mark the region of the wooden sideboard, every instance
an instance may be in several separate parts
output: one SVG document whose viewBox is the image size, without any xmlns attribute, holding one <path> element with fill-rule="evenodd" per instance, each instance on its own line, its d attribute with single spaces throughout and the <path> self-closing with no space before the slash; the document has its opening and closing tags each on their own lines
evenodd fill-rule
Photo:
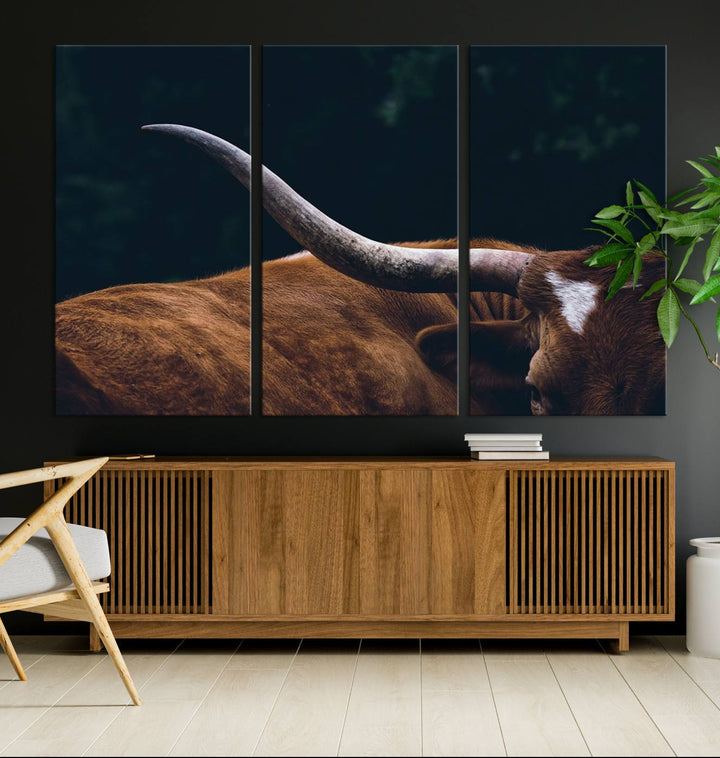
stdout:
<svg viewBox="0 0 720 758">
<path fill-rule="evenodd" d="M 116 637 L 539 637 L 616 639 L 620 650 L 628 649 L 629 621 L 674 620 L 674 464 L 659 458 L 557 458 L 547 462 L 483 462 L 462 458 L 173 458 L 109 462 L 73 499 L 66 513 L 67 520 L 102 528 L 109 534 L 112 564 L 111 590 L 102 601 Z"/>
</svg>

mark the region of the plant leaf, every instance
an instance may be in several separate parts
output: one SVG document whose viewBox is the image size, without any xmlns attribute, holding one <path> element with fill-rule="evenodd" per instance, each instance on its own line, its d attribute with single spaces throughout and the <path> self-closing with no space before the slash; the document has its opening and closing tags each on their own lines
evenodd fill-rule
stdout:
<svg viewBox="0 0 720 758">
<path fill-rule="evenodd" d="M 677 201 L 694 191 L 698 189 L 698 185 L 694 185 L 694 186 L 684 189 L 672 196 L 668 200 L 668 204 L 677 204 Z"/>
<path fill-rule="evenodd" d="M 702 183 L 710 189 L 714 189 L 716 190 L 720 189 L 720 177 L 713 176 L 703 178 Z"/>
<path fill-rule="evenodd" d="M 626 205 L 630 206 L 633 205 L 634 199 L 634 195 L 633 193 L 631 181 L 628 181 L 626 185 Z"/>
<path fill-rule="evenodd" d="M 683 195 L 689 195 L 680 202 L 677 202 L 681 196 L 679 195 L 672 199 L 672 202 L 678 206 L 683 206 L 707 196 L 707 190 L 700 191 L 690 195 L 691 189 L 687 189 Z"/>
<path fill-rule="evenodd" d="M 720 205 L 718 206 L 713 206 L 704 210 L 699 211 L 693 214 L 694 220 L 708 220 L 716 222 L 720 222 Z"/>
<path fill-rule="evenodd" d="M 638 194 L 645 210 L 655 223 L 660 223 L 660 215 L 661 209 L 658 203 L 651 198 L 645 191 L 641 190 Z"/>
<path fill-rule="evenodd" d="M 719 342 L 720 340 L 720 308 L 719 306 L 716 318 L 716 334 Z"/>
<path fill-rule="evenodd" d="M 633 288 L 634 290 L 637 286 L 642 268 L 642 254 L 637 254 L 634 256 L 633 271 Z"/>
<path fill-rule="evenodd" d="M 700 282 L 692 279 L 684 278 L 674 280 L 674 286 L 684 292 L 694 296 L 700 288 L 701 286 Z"/>
<path fill-rule="evenodd" d="M 675 279 L 677 279 L 681 276 L 689 261 L 695 247 L 699 239 L 695 239 L 695 240 L 691 242 L 685 254 L 682 262 L 676 275 Z"/>
<path fill-rule="evenodd" d="M 668 235 L 674 238 L 684 236 L 697 237 L 715 226 L 711 221 L 705 220 L 699 221 L 692 221 L 681 223 L 670 221 L 665 224 L 661 229 L 661 233 Z"/>
<path fill-rule="evenodd" d="M 696 210 L 716 204 L 720 198 L 720 193 L 716 192 L 706 192 L 698 193 L 696 202 L 691 206 L 691 210 Z M 689 197 L 687 202 L 693 202 Z"/>
<path fill-rule="evenodd" d="M 720 294 L 720 273 L 708 279 L 694 296 L 690 302 L 691 305 L 693 305 L 704 302 L 716 295 Z"/>
<path fill-rule="evenodd" d="M 591 256 L 583 262 L 593 267 L 600 267 L 615 263 L 623 259 L 632 252 L 633 249 L 631 245 L 620 243 L 611 243 L 602 247 Z"/>
<path fill-rule="evenodd" d="M 659 204 L 655 195 L 650 189 L 639 181 L 635 180 L 636 185 L 648 198 L 654 205 L 659 206 Z"/>
<path fill-rule="evenodd" d="M 593 219 L 592 222 L 599 225 L 604 226 L 613 232 L 617 236 L 629 244 L 634 244 L 634 239 L 632 234 L 623 224 L 616 220 L 612 219 Z"/>
<path fill-rule="evenodd" d="M 641 238 L 636 244 L 635 253 L 637 255 L 641 255 L 651 250 L 657 243 L 654 233 L 648 233 Z"/>
<path fill-rule="evenodd" d="M 616 273 L 608 288 L 608 292 L 605 299 L 606 301 L 611 299 L 627 281 L 633 270 L 635 257 L 631 255 L 618 264 Z"/>
<path fill-rule="evenodd" d="M 599 219 L 610 219 L 615 218 L 620 215 L 624 212 L 624 207 L 617 205 L 611 205 L 602 209 L 596 213 L 595 217 Z"/>
<path fill-rule="evenodd" d="M 705 177 L 710 177 L 714 176 L 711 171 L 701 164 L 696 161 L 690 160 L 685 161 L 699 172 Z"/>
<path fill-rule="evenodd" d="M 667 286 L 667 279 L 662 279 L 653 283 L 639 299 L 641 301 L 646 299 L 662 288 Z"/>
<path fill-rule="evenodd" d="M 707 249 L 705 263 L 703 269 L 703 275 L 705 282 L 709 279 L 713 270 L 714 270 L 720 259 L 720 225 L 716 230 Z"/>
<path fill-rule="evenodd" d="M 661 333 L 668 348 L 671 346 L 677 334 L 679 326 L 680 309 L 676 294 L 669 288 L 664 294 L 660 300 L 657 311 L 657 318 Z"/>
<path fill-rule="evenodd" d="M 720 158 L 713 156 L 710 155 L 705 158 L 702 159 L 703 162 L 718 167 L 720 167 Z"/>
</svg>

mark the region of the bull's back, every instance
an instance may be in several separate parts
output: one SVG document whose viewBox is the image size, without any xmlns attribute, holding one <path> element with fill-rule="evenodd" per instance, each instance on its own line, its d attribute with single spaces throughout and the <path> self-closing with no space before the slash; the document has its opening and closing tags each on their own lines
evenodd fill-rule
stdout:
<svg viewBox="0 0 720 758">
<path fill-rule="evenodd" d="M 392 291 L 369 286 L 342 275 L 305 253 L 265 264 L 263 268 L 263 412 L 269 415 L 395 415 L 454 414 L 456 407 L 455 383 L 437 374 L 425 364 L 415 347 L 415 336 L 424 327 L 457 319 L 454 299 L 443 294 L 418 294 Z"/>
<path fill-rule="evenodd" d="M 242 271 L 213 279 L 173 284 L 141 284 L 110 288 L 71 299 L 56 305 L 57 393 L 57 411 L 62 414 L 92 413 L 134 415 L 244 415 L 249 413 L 250 342 L 249 325 L 249 276 Z"/>
</svg>

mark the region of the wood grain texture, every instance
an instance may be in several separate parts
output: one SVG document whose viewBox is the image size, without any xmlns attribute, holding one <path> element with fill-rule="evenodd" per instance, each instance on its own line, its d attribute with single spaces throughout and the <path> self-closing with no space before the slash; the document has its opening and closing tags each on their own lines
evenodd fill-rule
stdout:
<svg viewBox="0 0 720 758">
<path fill-rule="evenodd" d="M 214 473 L 213 532 L 214 572 L 213 611 L 242 615 L 264 613 L 289 614 L 340 613 L 342 609 L 343 583 L 343 511 L 357 486 L 358 475 L 335 472 L 234 471 Z"/>
<path fill-rule="evenodd" d="M 613 656 L 612 662 L 643 705 L 650 718 L 662 733 L 676 755 L 713 756 L 720 754 L 720 711 L 716 705 L 656 640 L 639 638 L 634 641 L 632 653 L 626 656 Z"/>
<path fill-rule="evenodd" d="M 127 469 L 109 471 L 102 469 L 68 504 L 67 521 L 105 530 L 109 540 L 112 581 L 109 596 L 101 601 L 106 613 L 208 613 L 211 607 L 210 586 L 212 551 L 210 536 L 212 531 L 210 497 L 210 471 Z"/>
<path fill-rule="evenodd" d="M 595 642 L 539 641 L 489 641 L 427 640 L 420 641 L 420 700 L 417 693 L 417 643 L 376 645 L 377 666 L 366 659 L 355 682 L 360 687 L 351 712 L 347 712 L 350 667 L 344 658 L 358 649 L 358 641 L 304 641 L 301 646 L 289 640 L 247 640 L 228 658 L 233 646 L 207 641 L 178 645 L 164 641 L 123 643 L 124 658 L 147 704 L 142 708 L 123 708 L 129 700 L 109 658 L 84 653 L 82 637 L 17 636 L 14 641 L 28 671 L 30 682 L 16 682 L 10 663 L 0 655 L 0 755 L 172 755 L 333 754 L 349 716 L 347 752 L 378 755 L 390 753 L 433 755 L 497 755 L 578 754 L 578 732 L 569 723 L 568 710 L 591 754 L 604 756 L 717 755 L 719 745 L 720 661 L 689 655 L 682 637 L 656 639 L 636 637 L 631 652 L 619 657 L 605 654 Z"/>
<path fill-rule="evenodd" d="M 418 634 L 453 636 L 446 624 L 520 620 L 540 622 L 539 635 L 571 634 L 564 624 L 550 634 L 548 620 L 593 622 L 611 618 L 616 626 L 601 626 L 604 638 L 615 637 L 621 648 L 627 643 L 626 620 L 670 620 L 674 611 L 674 464 L 659 458 L 559 458 L 544 462 L 392 457 L 344 458 L 293 457 L 292 458 L 159 458 L 136 461 L 111 461 L 70 503 L 72 519 L 109 531 L 114 578 L 107 608 L 119 634 L 170 636 L 194 621 L 199 625 L 192 636 L 218 636 L 220 629 L 248 630 L 248 636 L 281 636 L 293 629 L 304 635 L 325 636 L 359 636 L 361 628 L 378 637 Z M 153 623 L 132 625 L 142 617 Z M 172 616 L 177 624 L 163 627 Z"/>
<path fill-rule="evenodd" d="M 430 473 L 424 470 L 372 470 L 362 472 L 358 542 L 359 557 L 360 613 L 378 615 L 424 614 L 429 612 L 429 546 L 427 541 L 429 525 Z"/>
<path fill-rule="evenodd" d="M 487 655 L 486 659 L 489 677 L 507 752 L 511 756 L 545 755 L 550 756 L 584 756 L 590 754 L 547 659 L 512 658 L 501 656 Z"/>
<path fill-rule="evenodd" d="M 71 580 L 85 606 L 96 630 L 115 666 L 134 704 L 141 705 L 141 699 L 134 684 L 101 606 L 93 584 L 88 576 L 79 554 L 63 516 L 59 515 L 45 526 Z"/>
<path fill-rule="evenodd" d="M 13 610 L 20 610 L 31 612 L 38 606 L 38 613 L 48 614 L 48 611 L 55 611 L 55 606 L 49 609 L 43 607 L 52 603 L 61 603 L 78 599 L 79 595 L 75 589 L 69 588 L 66 589 L 37 594 L 37 595 L 7 600 L 0 603 L 0 612 L 4 613 Z M 109 584 L 101 581 L 91 583 L 95 592 L 100 593 L 107 592 Z"/>
<path fill-rule="evenodd" d="M 103 457 L 55 466 L 0 475 L 0 489 L 20 486 L 37 482 L 44 482 L 44 502 L 12 532 L 0 541 L 0 563 L 6 561 L 44 526 L 69 578 L 72 592 L 45 592 L 0 603 L 0 610 L 31 610 L 33 606 L 38 606 L 38 612 L 45 613 L 49 604 L 58 601 L 56 612 L 59 617 L 91 621 L 111 658 L 134 704 L 140 705 L 141 701 L 98 599 L 98 592 L 104 592 L 108 586 L 90 579 L 63 515 L 68 502 L 73 496 L 81 517 L 87 522 L 88 517 L 87 484 L 108 459 Z M 22 680 L 25 674 L 3 626 L 1 641 Z M 59 483 L 57 489 L 49 485 Z M 78 607 L 77 598 L 83 607 Z"/>
<path fill-rule="evenodd" d="M 185 725 L 181 725 L 182 733 L 168 755 L 173 756 L 229 756 L 252 755 L 274 706 L 286 676 L 286 671 L 274 670 L 241 669 L 229 670 L 225 669 L 221 674 L 202 704 Z"/>
<path fill-rule="evenodd" d="M 226 638 L 230 639 L 253 638 L 369 638 L 373 639 L 396 638 L 411 638 L 553 639 L 592 638 L 617 640 L 621 637 L 623 622 L 589 618 L 566 620 L 559 616 L 543 621 L 496 619 L 481 621 L 460 621 L 456 620 L 436 621 L 425 620 L 415 621 L 334 621 L 323 618 L 313 621 L 295 621 L 283 619 L 268 621 L 255 621 L 204 619 L 196 618 L 180 621 L 176 619 L 132 621 L 117 621 L 111 617 L 112 630 L 116 638 Z"/>
<path fill-rule="evenodd" d="M 417 641 L 411 642 L 382 643 L 372 642 L 363 642 L 358 659 L 340 744 L 337 754 L 343 756 L 422 756 L 420 655 Z"/>
<path fill-rule="evenodd" d="M 720 659 L 705 658 L 691 654 L 687 649 L 684 638 L 673 636 L 658 636 L 657 640 L 685 672 L 712 701 L 720 710 Z"/>
<path fill-rule="evenodd" d="M 506 755 L 484 658 L 478 639 L 463 641 L 422 639 L 421 644 L 422 715 L 423 756 L 479 756 Z"/>
<path fill-rule="evenodd" d="M 27 681 L 27 677 L 15 649 L 9 636 L 1 619 L 0 620 L 0 645 L 7 656 L 16 674 L 21 681 Z"/>
<path fill-rule="evenodd" d="M 667 571 L 673 564 L 672 520 L 674 508 L 670 481 L 671 469 L 651 471 L 638 467 L 634 469 L 610 470 L 578 469 L 551 471 L 516 471 L 509 474 L 509 508 L 516 510 L 507 517 L 515 532 L 508 537 L 510 582 L 515 592 L 509 603 L 510 613 L 534 615 L 552 613 L 565 615 L 608 614 L 648 618 L 652 615 L 672 618 L 674 606 L 670 591 L 673 581 Z"/>
<path fill-rule="evenodd" d="M 640 466 L 649 469 L 667 469 L 675 466 L 672 462 L 656 456 L 606 456 L 600 457 L 578 456 L 559 456 L 547 461 L 479 461 L 463 456 L 430 457 L 418 456 L 365 456 L 345 457 L 294 456 L 192 457 L 177 456 L 167 457 L 159 456 L 151 459 L 139 460 L 110 460 L 103 469 L 108 471 L 139 470 L 234 470 L 253 469 L 264 470 L 327 469 L 329 465 L 336 470 L 372 468 L 403 469 L 453 468 L 475 470 L 571 470 L 575 468 L 609 469 L 618 470 Z M 49 461 L 45 465 L 57 465 L 64 462 L 78 460 L 73 458 Z"/>
<path fill-rule="evenodd" d="M 652 756 L 674 755 L 671 749 L 634 694 L 610 660 L 600 649 L 573 650 L 571 646 L 568 650 L 551 650 L 547 652 L 547 658 L 592 755 L 601 756 Z"/>
<path fill-rule="evenodd" d="M 503 612 L 505 599 L 505 526 L 504 479 L 501 473 L 476 471 L 376 470 L 348 471 L 298 470 L 214 472 L 214 560 L 213 611 L 222 614 L 259 615 L 360 614 L 364 615 L 483 614 Z"/>
<path fill-rule="evenodd" d="M 15 756 L 28 755 L 78 756 L 83 754 L 115 719 L 129 700 L 126 692 L 117 676 L 114 666 L 108 657 L 99 657 L 99 663 L 83 676 L 78 675 L 78 681 L 51 707 L 46 710 L 8 749 L 7 753 Z M 159 648 L 157 642 L 143 650 L 124 654 L 125 659 L 139 689 L 163 663 L 177 645 L 167 642 Z"/>
<path fill-rule="evenodd" d="M 354 677 L 359 645 L 358 640 L 304 642 L 289 671 L 254 754 L 258 756 L 337 756 L 342 730 Z"/>
</svg>

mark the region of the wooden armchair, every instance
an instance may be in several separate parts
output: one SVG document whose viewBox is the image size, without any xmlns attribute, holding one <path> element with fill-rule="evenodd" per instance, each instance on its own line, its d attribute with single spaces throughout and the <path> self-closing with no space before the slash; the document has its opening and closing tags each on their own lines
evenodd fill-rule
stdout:
<svg viewBox="0 0 720 758">
<path fill-rule="evenodd" d="M 134 704 L 139 705 L 141 701 L 96 594 L 108 591 L 110 585 L 98 579 L 109 576 L 110 566 L 107 536 L 103 530 L 67 524 L 62 513 L 69 500 L 107 461 L 107 457 L 0 475 L 0 489 L 57 479 L 68 480 L 26 519 L 0 518 L 0 614 L 12 610 L 24 610 L 93 623 Z M 0 619 L 0 642 L 21 681 L 27 679 L 4 625 Z"/>
</svg>

